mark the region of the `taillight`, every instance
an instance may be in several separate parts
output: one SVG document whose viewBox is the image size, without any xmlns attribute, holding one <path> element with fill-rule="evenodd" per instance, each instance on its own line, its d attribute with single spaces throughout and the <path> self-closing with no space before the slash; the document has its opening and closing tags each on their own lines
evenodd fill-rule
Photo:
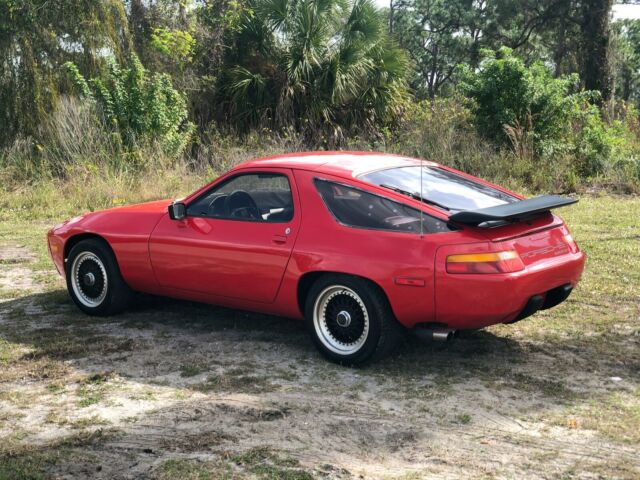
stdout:
<svg viewBox="0 0 640 480">
<path fill-rule="evenodd" d="M 520 257 L 515 250 L 490 253 L 464 254 L 451 255 L 446 258 L 446 269 L 448 273 L 459 274 L 464 274 L 509 273 L 520 271 L 524 269 L 524 265 Z"/>
<path fill-rule="evenodd" d="M 579 250 L 577 243 L 576 243 L 571 234 L 568 234 L 564 236 L 564 241 L 569 245 L 571 253 L 577 253 Z"/>
</svg>

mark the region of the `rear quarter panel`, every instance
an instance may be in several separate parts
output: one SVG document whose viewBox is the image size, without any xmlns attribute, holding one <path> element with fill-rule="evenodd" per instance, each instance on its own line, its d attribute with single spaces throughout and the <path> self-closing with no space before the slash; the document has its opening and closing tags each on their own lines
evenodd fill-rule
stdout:
<svg viewBox="0 0 640 480">
<path fill-rule="evenodd" d="M 434 260 L 437 246 L 459 236 L 457 232 L 434 234 L 426 234 L 422 240 L 419 235 L 349 227 L 339 224 L 325 205 L 314 184 L 314 179 L 318 178 L 350 184 L 345 178 L 295 169 L 294 173 L 300 194 L 301 206 L 303 212 L 301 230 L 298 237 L 286 272 L 278 299 L 278 303 L 291 305 L 287 315 L 300 317 L 302 313 L 297 307 L 297 288 L 300 277 L 309 272 L 336 272 L 360 276 L 372 280 L 384 290 L 396 317 L 404 326 L 411 327 L 416 323 L 432 321 L 434 316 Z M 396 284 L 399 277 L 422 280 L 425 285 L 417 286 Z"/>
</svg>

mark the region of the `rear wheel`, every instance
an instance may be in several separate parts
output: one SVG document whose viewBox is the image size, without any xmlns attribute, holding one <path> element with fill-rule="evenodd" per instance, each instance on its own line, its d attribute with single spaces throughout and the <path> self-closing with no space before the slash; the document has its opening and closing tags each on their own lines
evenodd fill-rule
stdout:
<svg viewBox="0 0 640 480">
<path fill-rule="evenodd" d="M 402 335 L 403 330 L 394 317 L 386 298 L 380 289 L 361 278 L 332 274 L 321 277 L 312 287 L 306 299 L 305 314 L 314 342 L 322 354 L 330 360 L 345 365 L 360 365 L 381 357 L 388 353 L 396 346 Z"/>
<path fill-rule="evenodd" d="M 72 299 L 81 310 L 90 315 L 103 316 L 111 315 L 122 311 L 128 304 L 132 293 L 121 276 L 114 254 L 105 242 L 97 239 L 88 239 L 80 242 L 71 249 L 66 264 L 66 274 L 67 288 Z"/>
</svg>

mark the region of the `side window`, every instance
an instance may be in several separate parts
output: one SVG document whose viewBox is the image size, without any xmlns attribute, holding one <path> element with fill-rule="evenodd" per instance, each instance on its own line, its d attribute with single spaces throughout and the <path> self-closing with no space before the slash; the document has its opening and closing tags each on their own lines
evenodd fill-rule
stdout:
<svg viewBox="0 0 640 480">
<path fill-rule="evenodd" d="M 283 174 L 263 173 L 251 173 L 238 175 L 211 189 L 189 205 L 187 209 L 187 216 L 193 216 L 261 222 L 281 223 L 290 221 L 293 217 L 293 203 L 291 189 L 288 178 Z"/>
<path fill-rule="evenodd" d="M 415 233 L 421 233 L 420 225 L 421 215 L 420 211 L 402 204 L 368 192 L 341 184 L 325 180 L 315 179 L 315 185 L 326 205 L 335 218 L 342 224 L 353 227 Z M 431 233 L 448 232 L 452 230 L 445 222 L 422 212 L 423 233 Z"/>
</svg>

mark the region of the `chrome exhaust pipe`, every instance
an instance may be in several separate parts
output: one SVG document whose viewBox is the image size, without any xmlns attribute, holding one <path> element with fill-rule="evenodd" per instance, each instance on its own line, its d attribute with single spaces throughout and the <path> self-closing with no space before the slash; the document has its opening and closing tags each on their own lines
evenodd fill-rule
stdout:
<svg viewBox="0 0 640 480">
<path fill-rule="evenodd" d="M 457 332 L 456 330 L 448 329 L 435 329 L 421 328 L 417 328 L 413 331 L 419 338 L 429 340 L 443 342 L 451 341 L 453 339 Z"/>
<path fill-rule="evenodd" d="M 439 341 L 444 342 L 452 340 L 454 338 L 455 332 L 454 330 L 433 330 L 432 333 L 432 339 L 435 341 Z"/>
</svg>

